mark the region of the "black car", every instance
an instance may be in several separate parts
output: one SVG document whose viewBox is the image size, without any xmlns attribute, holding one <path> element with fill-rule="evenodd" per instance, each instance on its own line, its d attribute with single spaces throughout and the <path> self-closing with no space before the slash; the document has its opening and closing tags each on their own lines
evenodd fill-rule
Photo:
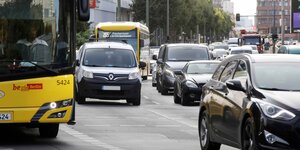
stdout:
<svg viewBox="0 0 300 150">
<path fill-rule="evenodd" d="M 201 149 L 204 150 L 220 149 L 220 144 L 224 144 L 245 150 L 269 149 L 272 150 L 300 149 L 300 79 L 300 57 L 296 55 L 277 55 L 267 54 L 263 55 L 259 54 L 252 55 L 248 54 L 236 55 L 226 59 L 219 66 L 209 82 L 203 86 L 202 94 L 200 104 L 198 131 L 199 131 Z"/>
<path fill-rule="evenodd" d="M 180 43 L 178 44 L 166 44 L 162 46 L 161 47 L 159 51 L 157 63 L 157 70 L 156 74 L 157 86 L 158 91 L 163 95 L 168 94 L 168 91 L 170 91 L 174 90 L 174 84 L 175 78 L 174 73 L 173 71 L 177 70 L 181 70 L 186 64 L 188 62 L 194 60 L 208 60 L 210 59 L 210 55 L 208 49 L 208 47 L 204 45 L 196 44 Z"/>
<path fill-rule="evenodd" d="M 221 61 L 192 61 L 188 63 L 187 63 L 183 69 L 179 71 L 174 71 L 175 75 L 174 90 L 174 102 L 178 104 L 180 103 L 183 105 L 187 105 L 192 102 L 199 101 L 202 90 L 202 86 L 210 79 L 215 70 L 218 66 L 220 62 Z"/>
</svg>

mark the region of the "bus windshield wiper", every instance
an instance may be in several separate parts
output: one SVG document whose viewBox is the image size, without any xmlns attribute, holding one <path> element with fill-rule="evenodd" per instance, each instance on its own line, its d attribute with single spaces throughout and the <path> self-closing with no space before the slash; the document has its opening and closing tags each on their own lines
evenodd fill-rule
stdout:
<svg viewBox="0 0 300 150">
<path fill-rule="evenodd" d="M 24 66 L 26 67 L 32 67 L 29 65 L 26 66 L 26 64 L 24 65 L 24 63 L 27 63 L 31 64 L 31 65 L 46 71 L 54 75 L 58 75 L 60 73 L 56 71 L 43 66 L 39 65 L 35 62 L 34 62 L 27 60 L 19 60 L 13 59 L 15 60 L 0 60 L 0 62 L 9 62 L 16 63 L 16 62 L 20 63 L 20 66 L 22 66 L 21 63 L 23 63 L 23 68 Z"/>
</svg>

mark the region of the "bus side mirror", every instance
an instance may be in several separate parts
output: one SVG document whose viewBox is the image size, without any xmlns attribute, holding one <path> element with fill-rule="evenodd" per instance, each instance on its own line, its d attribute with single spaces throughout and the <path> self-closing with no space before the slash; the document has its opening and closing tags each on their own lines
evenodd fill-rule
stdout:
<svg viewBox="0 0 300 150">
<path fill-rule="evenodd" d="M 144 47 L 144 40 L 140 39 L 139 42 L 140 40 L 140 47 Z"/>
<path fill-rule="evenodd" d="M 81 21 L 88 21 L 90 17 L 90 11 L 89 4 L 89 0 L 78 0 L 78 19 Z"/>
</svg>

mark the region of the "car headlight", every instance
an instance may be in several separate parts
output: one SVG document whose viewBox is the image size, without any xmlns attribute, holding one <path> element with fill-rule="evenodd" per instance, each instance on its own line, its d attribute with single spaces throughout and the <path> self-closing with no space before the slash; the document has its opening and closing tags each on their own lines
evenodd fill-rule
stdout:
<svg viewBox="0 0 300 150">
<path fill-rule="evenodd" d="M 166 76 L 173 77 L 174 77 L 174 74 L 172 70 L 166 69 L 165 72 Z"/>
<path fill-rule="evenodd" d="M 267 102 L 260 100 L 257 99 L 255 100 L 259 106 L 262 110 L 264 114 L 268 117 L 275 119 L 282 120 L 286 121 L 291 120 L 296 116 L 295 114 L 289 111 L 279 107 Z"/>
<path fill-rule="evenodd" d="M 198 86 L 194 83 L 192 81 L 188 81 L 184 84 L 187 84 L 185 85 L 191 88 L 198 88 Z"/>
<path fill-rule="evenodd" d="M 89 71 L 83 71 L 83 77 L 89 78 L 93 78 L 93 73 Z"/>
<path fill-rule="evenodd" d="M 138 79 L 140 77 L 140 73 L 138 72 L 133 72 L 129 74 L 128 78 L 129 80 Z"/>
</svg>

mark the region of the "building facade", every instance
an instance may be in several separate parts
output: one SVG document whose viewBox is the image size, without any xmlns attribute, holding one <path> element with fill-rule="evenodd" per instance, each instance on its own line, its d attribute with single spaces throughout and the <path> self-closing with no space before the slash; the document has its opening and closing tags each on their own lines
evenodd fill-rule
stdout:
<svg viewBox="0 0 300 150">
<path fill-rule="evenodd" d="M 290 9 L 291 5 L 290 0 L 284 0 L 284 1 L 283 5 L 284 9 L 282 13 L 281 6 L 282 8 L 282 0 L 257 0 L 256 22 L 256 27 L 258 32 L 262 34 L 264 34 L 277 33 L 277 34 L 281 33 L 281 14 L 283 13 L 283 16 L 285 33 L 289 33 L 290 27 Z"/>
<path fill-rule="evenodd" d="M 90 18 L 89 22 L 91 23 L 91 28 L 95 27 L 96 24 L 100 22 L 113 22 L 117 21 L 117 16 L 118 0 L 90 0 L 90 8 L 91 6 L 90 13 Z M 132 21 L 132 15 L 130 11 L 130 4 L 132 4 L 132 0 L 120 0 L 120 4 L 121 12 L 120 21 Z"/>
</svg>

